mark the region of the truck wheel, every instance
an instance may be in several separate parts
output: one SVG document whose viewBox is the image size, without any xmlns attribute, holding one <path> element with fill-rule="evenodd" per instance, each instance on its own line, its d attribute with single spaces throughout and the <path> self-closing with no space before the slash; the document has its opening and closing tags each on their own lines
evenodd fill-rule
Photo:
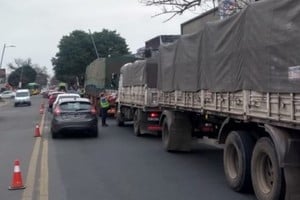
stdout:
<svg viewBox="0 0 300 200">
<path fill-rule="evenodd" d="M 254 148 L 251 164 L 251 171 L 254 193 L 255 191 L 256 197 L 260 200 L 277 200 L 281 199 L 284 195 L 284 177 L 283 170 L 279 166 L 278 158 L 276 152 L 275 147 L 273 143 L 270 138 L 264 137 L 259 139 Z"/>
<path fill-rule="evenodd" d="M 248 191 L 252 189 L 251 174 L 251 159 L 254 146 L 255 143 L 254 140 L 250 135 L 250 134 L 244 131 L 232 131 L 228 136 L 226 140 L 224 151 L 223 160 L 224 168 L 226 179 L 230 187 L 234 190 L 238 192 L 243 192 Z"/>
<path fill-rule="evenodd" d="M 187 116 L 184 114 L 172 112 L 168 112 L 165 117 L 163 121 L 162 128 L 162 136 L 163 146 L 166 151 L 182 151 L 186 152 L 191 151 L 191 143 L 192 127 L 190 122 Z"/>
<path fill-rule="evenodd" d="M 122 115 L 122 113 L 118 113 L 116 117 L 116 121 L 118 126 L 124 126 L 124 121 Z"/>
<path fill-rule="evenodd" d="M 134 114 L 133 124 L 134 130 L 134 134 L 137 136 L 141 136 L 140 125 L 141 115 L 141 111 L 138 109 L 137 109 Z"/>
<path fill-rule="evenodd" d="M 169 125 L 167 119 L 168 118 L 164 118 L 162 125 L 162 138 L 163 146 L 166 151 L 170 151 L 171 150 L 170 147 L 170 134 Z"/>
</svg>

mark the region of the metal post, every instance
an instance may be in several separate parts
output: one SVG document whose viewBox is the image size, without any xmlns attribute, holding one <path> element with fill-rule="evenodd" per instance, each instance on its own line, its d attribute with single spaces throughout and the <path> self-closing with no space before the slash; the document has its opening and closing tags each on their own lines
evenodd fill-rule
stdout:
<svg viewBox="0 0 300 200">
<path fill-rule="evenodd" d="M 0 64 L 0 69 L 2 66 L 2 64 L 5 50 L 6 46 L 6 44 L 4 44 L 2 51 L 1 59 Z"/>
<path fill-rule="evenodd" d="M 4 44 L 2 51 L 1 59 L 0 64 L 0 69 L 1 69 L 4 56 L 5 50 L 6 48 L 11 47 L 17 47 L 14 45 L 8 45 Z"/>
<path fill-rule="evenodd" d="M 22 88 L 22 84 L 23 74 L 23 70 L 24 66 L 21 67 L 21 71 L 20 78 L 19 85 L 18 85 L 20 89 Z"/>
<path fill-rule="evenodd" d="M 98 59 L 99 57 L 99 56 L 97 48 L 95 44 L 95 42 L 90 30 L 89 28 L 89 32 L 94 48 Z"/>
</svg>

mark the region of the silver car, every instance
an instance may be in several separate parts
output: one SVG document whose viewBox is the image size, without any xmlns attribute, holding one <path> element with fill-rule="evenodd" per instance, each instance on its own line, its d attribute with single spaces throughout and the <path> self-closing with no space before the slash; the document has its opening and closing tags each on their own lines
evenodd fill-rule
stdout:
<svg viewBox="0 0 300 200">
<path fill-rule="evenodd" d="M 73 135 L 77 133 L 83 134 L 82 133 L 90 135 L 94 137 L 98 137 L 98 119 L 96 110 L 88 98 L 74 98 L 69 98 L 61 99 L 56 106 L 53 112 L 53 115 L 51 123 L 51 130 L 52 138 L 57 138 L 61 134 L 65 133 L 69 133 Z"/>
<path fill-rule="evenodd" d="M 4 92 L 0 93 L 0 98 L 4 98 L 2 99 L 7 98 L 14 98 L 16 94 L 14 91 L 8 90 L 6 91 L 2 91 Z"/>
</svg>

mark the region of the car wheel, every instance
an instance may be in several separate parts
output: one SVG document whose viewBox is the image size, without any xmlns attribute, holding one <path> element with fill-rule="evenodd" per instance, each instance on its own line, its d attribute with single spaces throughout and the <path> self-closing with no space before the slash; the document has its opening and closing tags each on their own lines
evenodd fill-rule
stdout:
<svg viewBox="0 0 300 200">
<path fill-rule="evenodd" d="M 58 133 L 53 131 L 52 129 L 51 131 L 51 135 L 53 139 L 59 138 L 58 137 Z"/>
<path fill-rule="evenodd" d="M 99 134 L 98 133 L 98 127 L 96 130 L 95 128 L 92 132 L 92 137 L 93 137 L 97 138 Z"/>
</svg>

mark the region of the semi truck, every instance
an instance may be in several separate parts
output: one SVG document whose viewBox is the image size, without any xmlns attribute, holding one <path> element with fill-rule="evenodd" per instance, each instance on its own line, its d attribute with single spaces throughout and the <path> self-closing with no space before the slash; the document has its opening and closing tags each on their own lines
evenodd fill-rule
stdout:
<svg viewBox="0 0 300 200">
<path fill-rule="evenodd" d="M 184 151 L 192 151 L 192 139 L 210 139 L 224 146 L 223 159 L 225 176 L 229 186 L 234 190 L 240 192 L 253 190 L 258 200 L 276 200 L 280 199 L 293 200 L 300 199 L 300 55 L 300 2 L 296 0 L 284 0 L 280 1 L 266 0 L 251 4 L 240 12 L 226 19 L 207 23 L 199 32 L 188 35 L 183 35 L 175 42 L 169 45 L 161 45 L 159 51 L 157 84 L 158 92 L 158 107 L 162 110 L 159 123 L 162 128 L 162 141 L 164 149 L 169 152 Z"/>
<path fill-rule="evenodd" d="M 159 120 L 161 112 L 158 106 L 158 91 L 156 86 L 157 82 L 157 61 L 154 57 L 144 60 L 139 60 L 132 63 L 128 63 L 122 66 L 120 73 L 119 86 L 118 92 L 117 107 L 117 113 L 116 118 L 118 126 L 123 126 L 125 122 L 133 121 L 133 128 L 135 136 L 139 136 L 142 134 L 160 134 L 161 128 L 159 124 Z"/>
<path fill-rule="evenodd" d="M 110 104 L 110 108 L 107 113 L 111 116 L 115 116 L 116 112 L 116 106 L 115 102 L 118 89 L 118 81 L 120 72 L 120 68 L 126 63 L 135 61 L 136 59 L 135 57 L 128 55 L 130 56 L 122 56 L 106 58 L 100 58 L 96 59 L 91 63 L 87 66 L 85 74 L 85 83 L 84 81 L 85 94 L 91 101 L 96 108 L 98 113 L 100 114 L 99 99 L 100 92 L 104 92 L 108 99 Z"/>
</svg>

